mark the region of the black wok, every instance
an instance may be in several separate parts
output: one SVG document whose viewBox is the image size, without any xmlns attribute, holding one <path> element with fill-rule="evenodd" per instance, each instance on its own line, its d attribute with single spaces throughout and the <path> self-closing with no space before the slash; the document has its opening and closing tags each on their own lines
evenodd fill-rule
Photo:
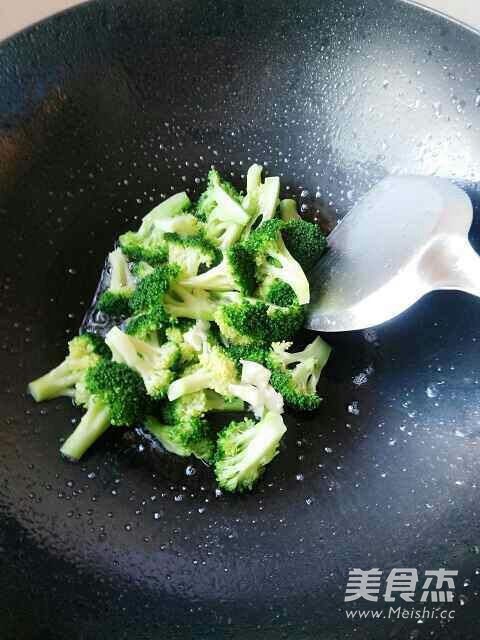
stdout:
<svg viewBox="0 0 480 640">
<path fill-rule="evenodd" d="M 449 176 L 463 183 L 477 205 L 480 170 L 480 39 L 476 33 L 413 5 L 387 0 L 316 0 L 245 2 L 123 0 L 95 2 L 43 22 L 0 46 L 0 216 L 1 234 L 0 395 L 0 635 L 1 639 L 92 638 L 478 638 L 480 570 L 479 491 L 480 303 L 464 294 L 434 293 L 401 317 L 374 331 L 329 336 L 335 350 L 321 389 L 326 401 L 312 418 L 290 415 L 287 444 L 252 495 L 216 496 L 210 473 L 197 462 L 187 475 L 184 464 L 154 451 L 132 431 L 114 430 L 77 466 L 62 461 L 57 450 L 79 412 L 63 400 L 36 407 L 25 393 L 26 383 L 62 359 L 67 338 L 77 332 L 112 240 L 172 190 L 201 188 L 195 182 L 214 163 L 239 185 L 250 161 L 263 161 L 299 198 L 307 212 L 329 228 L 367 189 L 386 174 L 398 171 Z M 348 570 L 377 568 L 386 574 L 394 567 L 457 570 L 453 620 L 347 620 L 346 608 L 368 608 L 369 602 L 344 603 Z M 383 597 L 369 607 L 387 612 Z M 478 219 L 471 240 L 480 246 Z"/>
</svg>

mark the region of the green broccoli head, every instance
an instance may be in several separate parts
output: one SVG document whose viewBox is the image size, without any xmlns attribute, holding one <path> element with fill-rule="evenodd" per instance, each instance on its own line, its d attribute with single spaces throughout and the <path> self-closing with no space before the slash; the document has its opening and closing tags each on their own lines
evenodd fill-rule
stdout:
<svg viewBox="0 0 480 640">
<path fill-rule="evenodd" d="M 179 233 L 168 233 L 164 236 L 168 249 L 168 260 L 170 264 L 177 264 L 181 270 L 182 277 L 187 277 L 196 276 L 201 266 L 210 267 L 217 263 L 221 260 L 221 254 L 217 248 L 208 240 L 202 235 L 181 236 Z"/>
<path fill-rule="evenodd" d="M 74 431 L 65 442 L 61 448 L 61 454 L 72 460 L 79 460 L 92 445 L 111 425 L 130 426 L 142 422 L 149 407 L 149 402 L 142 379 L 138 374 L 126 365 L 107 360 L 101 359 L 98 363 L 87 371 L 84 383 L 85 387 L 84 394 L 88 397 L 87 410 Z"/>
<path fill-rule="evenodd" d="M 202 193 L 197 203 L 196 210 L 197 217 L 202 221 L 206 221 L 215 208 L 219 205 L 219 192 L 222 200 L 222 196 L 220 190 L 235 203 L 240 204 L 242 200 L 242 195 L 228 181 L 224 181 L 217 170 L 211 169 L 208 175 L 206 190 Z"/>
<path fill-rule="evenodd" d="M 123 253 L 131 260 L 137 262 L 142 261 L 152 265 L 156 265 L 164 263 L 167 259 L 168 255 L 168 251 L 163 237 L 164 235 L 162 231 L 156 230 L 153 226 L 147 235 L 139 232 L 130 231 L 120 236 L 119 241 Z"/>
<path fill-rule="evenodd" d="M 267 278 L 278 279 L 290 285 L 297 297 L 300 304 L 307 304 L 310 299 L 309 283 L 301 267 L 289 252 L 282 238 L 282 230 L 285 225 L 282 220 L 275 218 L 263 223 L 253 231 L 245 243 L 255 257 L 257 268 L 257 278 L 260 282 Z"/>
<path fill-rule="evenodd" d="M 212 430 L 206 421 L 200 418 L 192 418 L 187 421 L 177 423 L 173 425 L 165 425 L 161 423 L 156 419 L 152 417 L 148 417 L 145 423 L 146 428 L 153 434 L 166 450 L 179 456 L 186 457 L 193 455 L 202 460 L 208 462 L 212 460 L 215 452 L 215 441 Z"/>
<path fill-rule="evenodd" d="M 322 401 L 317 393 L 316 388 L 322 371 L 328 360 L 331 348 L 318 336 L 314 341 L 301 351 L 293 353 L 288 351 L 291 346 L 291 342 L 282 342 L 274 343 L 266 361 L 272 371 L 271 384 L 284 398 L 286 403 L 292 407 L 300 410 L 309 411 L 316 409 Z"/>
<path fill-rule="evenodd" d="M 158 307 L 147 311 L 138 313 L 128 319 L 125 325 L 125 332 L 129 335 L 135 336 L 141 339 L 146 339 L 153 333 L 157 331 L 163 332 L 171 323 L 171 319 L 164 308 Z"/>
<path fill-rule="evenodd" d="M 162 412 L 162 417 L 167 424 L 176 424 L 180 422 L 190 421 L 193 418 L 203 418 L 207 413 L 211 412 L 244 411 L 244 402 L 236 398 L 224 397 L 209 389 L 205 389 L 196 392 L 184 395 L 177 399 L 164 405 Z"/>
<path fill-rule="evenodd" d="M 130 271 L 126 256 L 119 247 L 109 254 L 108 260 L 109 268 L 109 275 L 110 279 L 108 289 L 102 293 L 97 302 L 97 308 L 107 314 L 115 317 L 127 315 L 129 308 L 129 301 L 135 289 L 136 285 L 134 278 Z"/>
<path fill-rule="evenodd" d="M 239 243 L 227 249 L 224 259 L 219 265 L 201 274 L 188 278 L 182 282 L 183 285 L 197 289 L 201 289 L 221 292 L 224 291 L 236 291 L 246 295 L 252 294 L 256 287 L 255 270 L 255 264 L 253 256 L 246 246 Z"/>
<path fill-rule="evenodd" d="M 110 424 L 118 426 L 132 426 L 142 420 L 149 405 L 147 394 L 141 376 L 124 364 L 102 359 L 93 367 L 88 370 L 85 381 L 86 388 L 94 398 L 108 407 Z"/>
<path fill-rule="evenodd" d="M 108 315 L 116 318 L 128 315 L 130 310 L 130 302 L 131 294 L 111 292 L 107 290 L 101 294 L 97 302 L 97 308 Z"/>
<path fill-rule="evenodd" d="M 114 360 L 126 364 L 141 376 L 148 394 L 153 398 L 157 400 L 165 397 L 169 387 L 175 377 L 174 370 L 179 363 L 180 357 L 180 351 L 177 345 L 172 342 L 166 342 L 161 345 L 145 341 L 122 332 L 118 327 L 113 327 L 108 333 L 105 340 L 112 352 Z"/>
<path fill-rule="evenodd" d="M 215 320 L 223 337 L 231 344 L 239 346 L 253 344 L 258 345 L 291 338 L 302 328 L 305 318 L 305 309 L 299 305 L 293 305 L 289 307 L 279 307 L 252 299 L 244 299 L 238 303 L 227 304 L 220 306 L 215 315 Z"/>
<path fill-rule="evenodd" d="M 307 272 L 313 268 L 327 248 L 327 240 L 318 225 L 299 218 L 286 223 L 282 230 L 282 234 L 285 245 L 290 253 L 301 266 Z"/>
<path fill-rule="evenodd" d="M 162 306 L 165 295 L 168 291 L 171 285 L 179 275 L 180 271 L 180 266 L 173 264 L 158 266 L 153 272 L 142 279 L 139 283 L 131 299 L 130 304 L 131 310 L 136 313 L 154 309 Z"/>
<path fill-rule="evenodd" d="M 195 324 L 193 320 L 180 318 L 175 320 L 175 323 L 168 327 L 165 332 L 166 338 L 178 346 L 180 353 L 180 364 L 184 365 L 192 362 L 197 359 L 198 353 L 193 346 L 193 345 L 185 340 L 185 335 Z"/>
<path fill-rule="evenodd" d="M 76 398 L 76 388 L 83 380 L 88 369 L 94 366 L 103 358 L 110 358 L 111 355 L 102 338 L 90 333 L 86 333 L 72 339 L 68 344 L 69 353 L 62 363 L 47 373 L 29 384 L 28 389 L 33 398 L 38 402 L 63 396 Z"/>
<path fill-rule="evenodd" d="M 229 343 L 236 345 L 244 345 L 269 342 L 267 316 L 268 306 L 262 302 L 258 301 L 251 301 L 245 299 L 237 303 L 225 304 L 220 306 L 216 312 L 214 319 L 219 328 L 222 335 Z"/>
<path fill-rule="evenodd" d="M 221 346 L 214 344 L 205 348 L 203 352 L 199 354 L 199 364 L 192 367 L 181 377 L 175 380 L 170 386 L 168 393 L 168 399 L 172 401 L 185 395 L 206 389 L 210 389 L 215 391 L 222 396 L 230 396 L 229 390 L 229 386 L 237 381 L 237 370 L 235 362 Z"/>
<path fill-rule="evenodd" d="M 263 281 L 256 294 L 259 297 L 263 300 L 276 306 L 287 307 L 294 305 L 298 305 L 298 299 L 295 293 L 289 284 L 278 279 L 268 278 Z"/>
<path fill-rule="evenodd" d="M 241 422 L 233 422 L 221 432 L 218 436 L 214 467 L 218 484 L 223 489 L 230 492 L 243 492 L 251 489 L 263 472 L 265 467 L 277 454 L 280 441 L 286 431 L 286 427 L 280 414 L 269 411 L 262 420 L 257 423 L 249 418 Z"/>
<path fill-rule="evenodd" d="M 256 362 L 262 365 L 266 363 L 269 351 L 267 345 L 252 343 L 254 344 L 242 345 L 231 345 L 227 348 L 228 354 L 232 357 L 236 364 L 238 372 L 241 372 L 242 368 L 242 361 L 249 361 Z"/>
</svg>

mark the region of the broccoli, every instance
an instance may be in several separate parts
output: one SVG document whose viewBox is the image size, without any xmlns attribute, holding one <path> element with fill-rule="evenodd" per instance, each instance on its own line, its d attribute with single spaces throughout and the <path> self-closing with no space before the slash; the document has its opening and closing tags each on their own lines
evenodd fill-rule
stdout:
<svg viewBox="0 0 480 640">
<path fill-rule="evenodd" d="M 256 295 L 263 300 L 277 306 L 287 307 L 298 304 L 298 299 L 295 293 L 289 284 L 278 279 L 270 277 L 265 279 L 257 290 Z"/>
<path fill-rule="evenodd" d="M 233 246 L 228 249 L 222 262 L 215 267 L 201 274 L 185 279 L 181 284 L 197 289 L 220 291 L 237 291 L 245 295 L 249 295 L 253 293 L 257 284 L 255 278 L 255 263 L 251 252 L 243 245 L 240 243 Z"/>
<path fill-rule="evenodd" d="M 241 197 L 229 183 L 222 181 L 217 171 L 213 169 L 209 172 L 207 189 L 201 196 L 197 205 L 197 214 L 205 223 L 205 232 L 207 237 L 217 246 L 224 251 L 234 244 L 239 238 L 245 226 L 249 220 L 249 215 L 240 205 Z"/>
<path fill-rule="evenodd" d="M 281 232 L 285 224 L 280 219 L 271 219 L 261 224 L 261 226 L 254 230 L 246 242 L 247 246 L 254 255 L 257 266 L 257 276 L 260 281 L 267 277 L 277 278 L 291 286 L 295 293 L 300 304 L 307 304 L 310 299 L 309 283 L 301 267 L 288 251 L 282 238 Z"/>
<path fill-rule="evenodd" d="M 175 376 L 173 370 L 178 365 L 180 357 L 180 349 L 172 342 L 166 342 L 160 346 L 151 342 L 147 342 L 123 333 L 118 327 L 113 327 L 106 336 L 105 340 L 112 352 L 114 361 L 126 364 L 142 376 L 148 395 L 155 399 L 161 399 L 166 396 L 169 387 Z"/>
<path fill-rule="evenodd" d="M 285 222 L 289 222 L 293 220 L 301 219 L 297 209 L 297 205 L 294 199 L 284 199 L 280 201 L 280 218 Z"/>
<path fill-rule="evenodd" d="M 327 241 L 319 226 L 314 223 L 308 222 L 302 219 L 288 221 L 282 229 L 282 235 L 286 248 L 294 258 L 301 266 L 304 271 L 308 271 L 313 268 L 327 248 Z"/>
<path fill-rule="evenodd" d="M 108 289 L 102 293 L 97 302 L 97 306 L 100 310 L 109 315 L 115 317 L 127 315 L 129 310 L 129 301 L 135 289 L 135 281 L 129 270 L 127 259 L 119 247 L 109 254 L 108 260 L 110 269 L 110 283 Z"/>
<path fill-rule="evenodd" d="M 279 203 L 280 181 L 279 177 L 270 177 L 266 178 L 263 184 L 257 182 L 257 172 L 252 177 L 252 189 L 256 183 L 257 189 L 249 194 L 248 189 L 248 173 L 247 176 L 247 200 L 246 205 L 249 209 L 251 216 L 243 234 L 244 238 L 248 237 L 252 231 L 266 221 L 272 219 L 275 215 Z"/>
<path fill-rule="evenodd" d="M 174 424 L 187 421 L 193 418 L 204 417 L 207 412 L 240 412 L 244 410 L 244 402 L 236 398 L 226 398 L 208 389 L 202 390 L 184 395 L 173 401 L 166 403 L 163 409 L 162 416 L 167 424 Z"/>
<path fill-rule="evenodd" d="M 217 305 L 209 295 L 207 291 L 201 290 L 195 290 L 175 283 L 170 289 L 164 300 L 166 312 L 176 318 L 182 318 L 208 320 L 212 320 L 216 309 Z"/>
<path fill-rule="evenodd" d="M 247 171 L 247 192 L 242 202 L 242 206 L 246 210 L 250 217 L 256 216 L 259 205 L 259 193 L 262 183 L 262 176 L 263 166 L 256 164 L 252 164 Z"/>
<path fill-rule="evenodd" d="M 210 427 L 206 421 L 198 417 L 189 419 L 188 421 L 180 422 L 173 425 L 165 425 L 161 423 L 154 417 L 148 417 L 145 422 L 145 426 L 157 439 L 161 443 L 165 450 L 181 457 L 186 457 L 193 455 L 202 460 L 208 462 L 213 459 L 215 451 L 215 441 Z"/>
<path fill-rule="evenodd" d="M 250 490 L 263 472 L 265 467 L 277 454 L 280 441 L 286 431 L 286 428 L 281 415 L 270 411 L 258 424 L 249 418 L 241 422 L 233 422 L 219 433 L 216 450 L 214 468 L 218 484 L 223 489 L 229 492 Z"/>
<path fill-rule="evenodd" d="M 245 298 L 239 302 L 221 305 L 217 310 L 214 317 L 222 335 L 230 344 L 237 345 L 261 344 L 293 338 L 303 326 L 305 318 L 305 309 L 299 305 L 293 305 L 289 307 L 281 307 L 270 305 L 258 300 Z"/>
<path fill-rule="evenodd" d="M 180 266 L 173 264 L 171 265 L 161 265 L 155 268 L 150 274 L 145 276 L 138 284 L 136 289 L 130 300 L 130 308 L 135 314 L 158 309 L 162 306 L 166 295 L 172 283 L 178 276 L 180 272 Z"/>
<path fill-rule="evenodd" d="M 266 412 L 271 411 L 278 413 L 283 413 L 283 398 L 269 383 L 271 375 L 270 370 L 257 362 L 246 360 L 241 361 L 242 367 L 241 380 L 239 384 L 230 384 L 229 391 L 233 396 L 242 399 L 250 405 L 250 410 L 254 413 L 257 418 L 262 418 Z"/>
<path fill-rule="evenodd" d="M 273 343 L 267 362 L 272 371 L 271 384 L 284 398 L 289 405 L 299 410 L 310 411 L 316 409 L 321 404 L 321 399 L 315 391 L 322 371 L 329 358 L 331 348 L 318 336 L 313 342 L 300 352 L 292 353 L 287 351 L 291 346 L 291 342 L 283 342 Z"/>
<path fill-rule="evenodd" d="M 273 305 L 269 305 L 267 311 L 267 333 L 270 342 L 275 341 L 289 340 L 294 338 L 303 327 L 305 322 L 306 307 L 295 304 L 288 307 L 281 307 Z"/>
<path fill-rule="evenodd" d="M 109 425 L 130 426 L 142 421 L 144 417 L 149 404 L 142 379 L 137 373 L 124 364 L 101 359 L 94 367 L 88 369 L 85 379 L 85 387 L 90 395 L 86 412 L 74 431 L 61 447 L 61 453 L 71 460 L 78 460 L 97 439 L 108 429 Z"/>
<path fill-rule="evenodd" d="M 205 389 L 211 389 L 223 396 L 229 396 L 229 385 L 237 382 L 237 369 L 234 361 L 223 348 L 218 345 L 206 345 L 203 352 L 199 354 L 199 365 L 194 365 L 170 385 L 168 392 L 168 398 L 171 402 L 184 395 Z"/>
<path fill-rule="evenodd" d="M 164 237 L 168 250 L 168 262 L 179 265 L 182 275 L 187 277 L 192 276 L 196 276 L 201 266 L 204 265 L 209 268 L 220 261 L 221 255 L 218 249 L 208 240 L 201 235 L 182 236 L 177 233 L 166 233 Z"/>
<path fill-rule="evenodd" d="M 28 389 L 33 398 L 38 402 L 64 396 L 75 398 L 77 385 L 82 381 L 88 369 L 98 363 L 101 358 L 111 358 L 110 352 L 101 338 L 93 334 L 87 333 L 69 340 L 68 347 L 69 352 L 63 362 L 48 373 L 30 383 Z"/>
<path fill-rule="evenodd" d="M 196 233 L 198 229 L 198 224 L 194 216 L 183 212 L 190 207 L 191 203 L 186 193 L 182 192 L 171 197 L 164 201 L 143 218 L 140 228 L 137 232 L 130 231 L 120 236 L 119 241 L 123 251 L 131 260 L 138 261 L 142 260 L 154 264 L 163 263 L 167 258 L 167 250 L 164 240 L 164 233 L 171 232 L 189 234 Z"/>
<path fill-rule="evenodd" d="M 264 365 L 266 362 L 269 351 L 266 345 L 258 344 L 236 345 L 231 344 L 226 348 L 229 355 L 235 362 L 237 366 L 237 370 L 241 373 L 242 361 L 246 360 L 255 362 Z"/>
<path fill-rule="evenodd" d="M 190 343 L 185 340 L 185 334 L 192 329 L 195 325 L 194 321 L 187 319 L 176 319 L 175 323 L 165 329 L 165 333 L 166 339 L 174 343 L 178 346 L 180 353 L 180 364 L 183 365 L 197 359 L 197 351 Z"/>
<path fill-rule="evenodd" d="M 245 299 L 236 303 L 224 304 L 219 307 L 215 313 L 214 319 L 220 330 L 222 336 L 230 343 L 236 345 L 245 345 L 263 343 L 269 341 L 267 322 L 267 314 L 268 306 L 260 301 L 253 301 Z"/>
<path fill-rule="evenodd" d="M 140 280 L 151 274 L 154 271 L 155 267 L 149 263 L 144 261 L 140 261 L 133 264 L 131 270 L 132 273 L 137 280 Z"/>
<path fill-rule="evenodd" d="M 246 217 L 239 207 L 242 200 L 242 195 L 235 189 L 231 183 L 222 179 L 218 171 L 212 168 L 209 172 L 207 180 L 207 188 L 202 194 L 197 202 L 196 213 L 197 217 L 204 222 L 207 221 L 212 212 L 218 207 L 231 210 L 234 216 L 238 219 L 247 221 Z"/>
<path fill-rule="evenodd" d="M 170 325 L 171 319 L 163 307 L 157 307 L 157 308 L 138 313 L 128 319 L 125 324 L 125 332 L 129 335 L 135 336 L 141 339 L 146 339 L 153 333 L 157 331 L 162 331 Z"/>
</svg>

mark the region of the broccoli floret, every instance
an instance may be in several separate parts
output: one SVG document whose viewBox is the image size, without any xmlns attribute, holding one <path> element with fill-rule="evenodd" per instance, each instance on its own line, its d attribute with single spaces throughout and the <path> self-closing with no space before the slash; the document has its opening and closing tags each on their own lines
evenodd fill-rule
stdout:
<svg viewBox="0 0 480 640">
<path fill-rule="evenodd" d="M 266 221 L 274 217 L 279 203 L 280 181 L 279 177 L 269 177 L 265 179 L 264 183 L 259 182 L 258 170 L 256 169 L 257 165 L 253 165 L 249 170 L 253 174 L 250 181 L 247 173 L 247 196 L 244 203 L 250 214 L 250 219 L 243 233 L 244 238 L 248 237 L 252 231 Z M 249 182 L 251 182 L 252 186 L 249 193 Z"/>
<path fill-rule="evenodd" d="M 231 183 L 222 179 L 218 171 L 212 168 L 208 174 L 206 190 L 202 193 L 197 203 L 196 210 L 197 217 L 203 221 L 207 220 L 209 216 L 216 207 L 220 205 L 226 208 L 236 209 L 235 205 L 241 203 L 242 199 L 242 195 L 235 189 Z"/>
<path fill-rule="evenodd" d="M 299 305 L 293 305 L 289 307 L 278 307 L 253 299 L 244 299 L 236 303 L 221 305 L 215 314 L 215 320 L 224 339 L 234 345 L 243 345 L 268 343 L 293 338 L 303 326 L 305 318 L 305 309 Z"/>
<path fill-rule="evenodd" d="M 280 218 L 285 222 L 301 219 L 298 213 L 296 201 L 292 199 L 284 199 L 280 201 L 279 210 L 280 208 Z"/>
<path fill-rule="evenodd" d="M 179 347 L 170 341 L 160 345 L 144 341 L 124 333 L 117 327 L 113 327 L 106 336 L 105 340 L 112 352 L 114 361 L 126 364 L 141 375 L 148 394 L 155 399 L 161 399 L 165 397 L 169 387 L 174 378 L 174 369 L 179 364 L 180 354 Z"/>
<path fill-rule="evenodd" d="M 166 294 L 174 280 L 178 277 L 181 268 L 173 264 L 171 265 L 164 265 L 158 266 L 155 270 L 140 281 L 130 301 L 130 308 L 135 313 L 139 313 L 156 309 L 162 306 Z"/>
<path fill-rule="evenodd" d="M 251 489 L 263 472 L 265 467 L 277 454 L 280 441 L 286 431 L 286 428 L 281 415 L 270 411 L 260 422 L 256 423 L 252 420 L 246 419 L 241 422 L 233 422 L 220 432 L 217 443 L 217 450 L 215 456 L 215 474 L 219 485 L 222 489 L 232 492 L 236 491 L 241 492 Z"/>
<path fill-rule="evenodd" d="M 195 325 L 194 321 L 187 319 L 179 318 L 181 319 L 176 319 L 175 324 L 166 328 L 165 333 L 167 339 L 178 346 L 180 353 L 180 364 L 183 365 L 191 362 L 197 359 L 198 353 L 196 349 L 190 343 L 185 340 L 185 334 L 192 329 Z"/>
<path fill-rule="evenodd" d="M 207 412 L 239 412 L 244 410 L 244 403 L 240 399 L 227 397 L 226 398 L 209 389 L 205 389 L 197 392 L 184 395 L 174 401 L 166 403 L 163 409 L 162 416 L 167 424 L 175 424 L 190 420 L 191 418 L 204 417 Z"/>
<path fill-rule="evenodd" d="M 262 176 L 263 166 L 256 164 L 252 164 L 247 171 L 247 192 L 243 200 L 242 205 L 249 215 L 252 218 L 257 215 L 259 207 L 259 192 L 262 185 Z"/>
<path fill-rule="evenodd" d="M 306 312 L 306 307 L 295 304 L 288 307 L 281 307 L 273 305 L 269 305 L 267 312 L 267 318 L 266 322 L 269 341 L 280 341 L 293 339 L 298 332 L 302 330 L 305 322 Z"/>
<path fill-rule="evenodd" d="M 221 255 L 218 249 L 208 240 L 201 235 L 187 236 L 182 236 L 177 233 L 166 233 L 164 238 L 168 248 L 168 262 L 176 264 L 181 268 L 181 273 L 183 277 L 196 276 L 199 270 L 202 265 L 209 268 L 221 260 Z"/>
<path fill-rule="evenodd" d="M 212 320 L 217 306 L 216 302 L 210 297 L 208 292 L 204 290 L 194 290 L 176 283 L 170 287 L 170 289 L 164 300 L 166 312 L 176 318 L 182 318 L 208 320 Z"/>
<path fill-rule="evenodd" d="M 141 226 L 137 232 L 130 231 L 120 236 L 119 241 L 123 251 L 131 260 L 138 261 L 143 260 L 152 264 L 159 264 L 167 260 L 167 249 L 164 239 L 164 234 L 168 232 L 174 232 L 188 234 L 197 233 L 199 224 L 193 215 L 183 212 L 190 207 L 191 203 L 186 193 L 182 192 L 169 198 L 155 208 L 143 218 Z"/>
<path fill-rule="evenodd" d="M 131 271 L 137 280 L 140 280 L 151 274 L 155 268 L 152 264 L 144 261 L 140 261 L 133 264 Z"/>
<path fill-rule="evenodd" d="M 327 241 L 319 226 L 314 223 L 308 222 L 302 219 L 298 219 L 286 223 L 282 230 L 282 235 L 286 248 L 294 258 L 301 266 L 304 271 L 308 271 L 313 268 L 327 248 Z"/>
<path fill-rule="evenodd" d="M 271 371 L 262 365 L 256 362 L 247 360 L 241 360 L 242 366 L 241 379 L 239 384 L 231 384 L 228 391 L 234 396 L 243 400 L 249 404 L 250 409 L 258 419 L 262 418 L 267 412 L 272 411 L 279 414 L 283 413 L 283 398 L 270 384 Z"/>
<path fill-rule="evenodd" d="M 262 223 L 250 236 L 246 243 L 247 247 L 253 252 L 257 266 L 257 277 L 260 282 L 265 278 L 270 277 L 278 279 L 290 285 L 294 291 L 300 304 L 307 304 L 310 299 L 309 283 L 301 267 L 288 251 L 283 240 L 281 232 L 285 224 L 277 218 Z"/>
<path fill-rule="evenodd" d="M 298 299 L 295 293 L 289 284 L 278 279 L 272 278 L 266 278 L 257 290 L 256 295 L 263 300 L 277 306 L 288 307 L 292 305 L 298 304 Z"/>
<path fill-rule="evenodd" d="M 292 346 L 292 342 L 283 342 L 273 343 L 271 351 L 267 359 L 267 364 L 272 369 L 271 384 L 284 398 L 289 405 L 297 409 L 308 411 L 316 409 L 321 402 L 321 398 L 317 395 L 316 389 L 321 373 L 328 360 L 331 348 L 318 336 L 313 342 L 300 352 L 292 353 L 287 350 Z"/>
<path fill-rule="evenodd" d="M 125 324 L 125 332 L 129 335 L 135 336 L 141 339 L 147 339 L 154 331 L 163 331 L 170 325 L 171 319 L 163 307 L 157 307 L 156 309 L 152 309 L 144 312 L 141 312 L 129 318 Z"/>
<path fill-rule="evenodd" d="M 199 364 L 193 366 L 191 370 L 173 382 L 168 391 L 168 398 L 171 402 L 184 395 L 205 389 L 211 389 L 223 396 L 229 396 L 229 385 L 237 382 L 237 371 L 235 363 L 228 355 L 225 349 L 216 344 L 207 346 L 199 356 Z"/>
<path fill-rule="evenodd" d="M 87 410 L 75 430 L 61 447 L 62 454 L 73 460 L 78 460 L 97 439 L 108 429 L 109 425 L 130 426 L 142 421 L 149 404 L 144 385 L 140 376 L 126 365 L 102 359 L 92 368 L 88 369 L 85 379 L 85 386 L 90 396 L 88 403 Z"/>
<path fill-rule="evenodd" d="M 253 343 L 255 344 L 243 345 L 231 345 L 227 347 L 227 352 L 234 360 L 237 366 L 237 370 L 241 373 L 242 365 L 242 361 L 246 360 L 255 362 L 264 365 L 266 362 L 269 351 L 266 345 L 261 345 Z"/>
<path fill-rule="evenodd" d="M 130 231 L 123 234 L 119 237 L 119 243 L 124 254 L 131 260 L 136 262 L 143 261 L 153 265 L 163 264 L 167 259 L 168 254 L 166 246 L 163 239 L 163 232 L 157 230 L 152 226 L 148 233 L 142 234 L 139 232 Z"/>
<path fill-rule="evenodd" d="M 75 398 L 77 385 L 82 381 L 88 369 L 98 363 L 101 358 L 108 358 L 112 355 L 101 338 L 93 334 L 87 333 L 72 339 L 68 344 L 69 353 L 62 363 L 46 374 L 30 383 L 28 389 L 33 398 L 38 402 L 64 396 Z"/>
<path fill-rule="evenodd" d="M 234 245 L 228 249 L 222 262 L 215 267 L 201 274 L 185 279 L 182 284 L 196 289 L 200 289 L 218 291 L 237 291 L 245 295 L 251 295 L 256 288 L 255 271 L 255 264 L 253 256 L 249 250 L 243 245 L 239 243 Z"/>
<path fill-rule="evenodd" d="M 202 460 L 207 462 L 213 460 L 215 449 L 215 442 L 211 428 L 206 421 L 200 418 L 193 418 L 184 422 L 179 422 L 174 425 L 165 425 L 161 423 L 156 419 L 152 417 L 148 417 L 145 422 L 145 426 L 159 441 L 167 451 L 182 457 L 186 457 L 193 455 Z"/>
<path fill-rule="evenodd" d="M 209 173 L 207 189 L 201 196 L 197 205 L 197 214 L 205 223 L 205 234 L 213 243 L 224 251 L 238 240 L 245 226 L 249 220 L 249 215 L 241 206 L 241 196 L 229 183 L 222 181 L 217 171 L 212 169 Z"/>
<path fill-rule="evenodd" d="M 262 302 L 258 301 L 251 301 L 245 299 L 236 303 L 221 305 L 216 312 L 214 318 L 220 330 L 222 336 L 230 343 L 236 345 L 245 345 L 269 342 L 267 323 L 267 316 L 268 306 Z"/>
<path fill-rule="evenodd" d="M 127 315 L 129 310 L 129 301 L 135 289 L 135 280 L 130 272 L 127 260 L 121 249 L 118 248 L 109 254 L 108 259 L 110 274 L 110 281 L 108 289 L 102 293 L 97 302 L 97 306 L 100 310 L 109 315 L 115 317 Z"/>
</svg>

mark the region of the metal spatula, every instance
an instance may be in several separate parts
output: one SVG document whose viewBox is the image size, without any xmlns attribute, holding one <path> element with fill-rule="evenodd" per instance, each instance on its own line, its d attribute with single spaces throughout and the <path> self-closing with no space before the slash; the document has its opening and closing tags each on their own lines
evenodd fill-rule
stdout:
<svg viewBox="0 0 480 640">
<path fill-rule="evenodd" d="M 400 314 L 428 292 L 440 289 L 456 289 L 480 296 L 480 258 L 468 242 L 468 234 L 473 218 L 472 202 L 465 193 L 446 179 L 414 176 L 388 177 L 370 191 L 347 215 L 329 236 L 329 250 L 310 274 L 311 294 L 307 324 L 310 329 L 327 332 L 350 331 L 378 325 Z"/>
</svg>

